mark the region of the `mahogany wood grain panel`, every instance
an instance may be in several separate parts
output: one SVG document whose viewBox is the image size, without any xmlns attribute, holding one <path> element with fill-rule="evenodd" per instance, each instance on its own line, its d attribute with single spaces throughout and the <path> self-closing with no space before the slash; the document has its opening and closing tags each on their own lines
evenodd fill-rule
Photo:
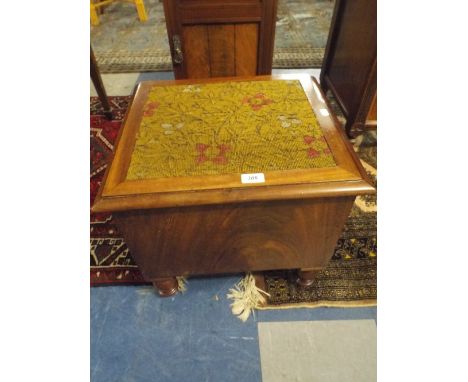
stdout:
<svg viewBox="0 0 468 382">
<path fill-rule="evenodd" d="M 264 183 L 257 183 L 247 184 L 241 183 L 240 174 L 236 173 L 233 174 L 207 175 L 202 175 L 182 177 L 172 177 L 152 179 L 132 180 L 126 180 L 120 184 L 114 187 L 109 195 L 121 195 L 144 194 L 152 190 L 158 189 L 162 192 L 178 192 L 190 190 L 197 190 L 199 191 L 223 188 L 234 189 L 241 187 L 251 189 L 265 187 Z M 269 186 L 278 186 L 286 184 L 306 184 L 314 182 L 323 182 L 338 181 L 344 179 L 357 181 L 361 177 L 341 168 L 330 167 L 328 168 L 322 168 L 290 170 L 264 171 L 266 181 Z"/>
<path fill-rule="evenodd" d="M 331 257 L 342 228 L 354 201 L 354 196 L 345 197 L 290 201 L 246 203 L 234 205 L 214 206 L 205 206 L 131 211 L 114 214 L 118 228 L 122 232 L 133 257 L 148 280 L 179 275 L 214 274 L 262 270 L 299 268 L 314 269 L 325 267 Z"/>
<path fill-rule="evenodd" d="M 364 180 L 338 181 L 307 184 L 276 186 L 269 186 L 250 188 L 220 189 L 211 189 L 202 191 L 192 190 L 194 191 L 139 194 L 119 196 L 102 196 L 102 188 L 100 191 L 92 208 L 92 212 L 99 212 L 122 211 L 136 209 L 164 208 L 178 206 L 211 205 L 241 203 L 255 201 L 282 200 L 309 199 L 324 197 L 351 196 L 374 194 L 376 190 Z"/>
<path fill-rule="evenodd" d="M 195 25 L 191 26 L 183 26 L 183 48 L 186 72 L 186 73 L 189 78 L 210 78 L 210 57 L 207 26 L 203 25 Z"/>
<path fill-rule="evenodd" d="M 234 76 L 236 75 L 235 68 L 235 26 L 232 24 L 228 24 L 224 25 L 208 25 L 209 57 L 211 77 L 217 77 Z"/>
<path fill-rule="evenodd" d="M 257 72 L 258 40 L 258 24 L 252 23 L 254 24 L 235 24 L 235 60 L 236 74 L 237 76 L 250 75 L 255 75 Z"/>
<path fill-rule="evenodd" d="M 179 15 L 180 19 L 183 24 L 203 24 L 245 22 L 260 21 L 262 16 L 262 1 L 258 0 L 250 0 L 246 1 L 240 0 L 233 1 L 227 0 L 197 0 L 193 1 L 175 0 L 171 0 L 177 2 Z"/>
</svg>

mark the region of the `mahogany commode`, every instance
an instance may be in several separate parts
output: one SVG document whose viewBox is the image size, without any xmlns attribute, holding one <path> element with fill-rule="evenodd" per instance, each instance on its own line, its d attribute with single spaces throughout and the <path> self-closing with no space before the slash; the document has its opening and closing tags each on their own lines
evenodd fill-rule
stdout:
<svg viewBox="0 0 468 382">
<path fill-rule="evenodd" d="M 290 75 L 222 78 L 199 80 L 156 81 L 143 82 L 138 85 L 115 147 L 114 154 L 93 207 L 93 212 L 112 212 L 117 225 L 144 277 L 153 283 L 163 297 L 177 292 L 176 276 L 183 276 L 283 269 L 299 269 L 299 284 L 309 285 L 315 274 L 327 265 L 356 196 L 375 192 L 360 162 L 328 106 L 316 80 L 306 75 Z"/>
</svg>

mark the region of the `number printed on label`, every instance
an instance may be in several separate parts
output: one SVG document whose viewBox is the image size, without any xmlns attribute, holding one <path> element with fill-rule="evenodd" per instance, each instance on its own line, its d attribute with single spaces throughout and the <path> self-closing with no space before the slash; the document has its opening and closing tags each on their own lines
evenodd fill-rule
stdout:
<svg viewBox="0 0 468 382">
<path fill-rule="evenodd" d="M 265 178 L 264 173 L 256 173 L 252 174 L 241 174 L 241 182 L 244 183 L 263 183 L 265 182 Z"/>
</svg>

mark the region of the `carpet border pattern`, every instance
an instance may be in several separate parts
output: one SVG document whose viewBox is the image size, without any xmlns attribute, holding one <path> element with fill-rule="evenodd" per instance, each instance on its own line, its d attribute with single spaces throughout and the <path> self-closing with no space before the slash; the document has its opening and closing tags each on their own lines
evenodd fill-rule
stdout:
<svg viewBox="0 0 468 382">
<path fill-rule="evenodd" d="M 101 73 L 131 73 L 140 72 L 169 71 L 173 71 L 171 57 L 169 51 L 158 49 L 147 49 L 139 52 L 117 51 L 95 51 L 97 63 Z M 300 48 L 281 48 L 275 49 L 273 57 L 273 69 L 302 68 L 321 68 L 325 49 L 323 48 L 302 47 Z"/>
</svg>

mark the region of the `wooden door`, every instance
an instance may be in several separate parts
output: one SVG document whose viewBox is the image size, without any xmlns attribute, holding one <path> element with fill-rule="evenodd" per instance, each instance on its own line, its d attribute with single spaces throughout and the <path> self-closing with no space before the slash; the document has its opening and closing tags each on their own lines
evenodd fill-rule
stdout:
<svg viewBox="0 0 468 382">
<path fill-rule="evenodd" d="M 364 126 L 376 92 L 377 84 L 377 0 L 336 0 L 332 21 L 320 77 L 321 86 L 325 91 L 330 90 L 333 94 L 347 120 L 345 128 L 349 136 L 353 126 Z"/>
<path fill-rule="evenodd" d="M 164 0 L 164 6 L 167 30 L 169 39 L 174 71 L 176 79 L 258 75 L 265 74 L 271 74 L 273 53 L 277 0 Z"/>
</svg>

